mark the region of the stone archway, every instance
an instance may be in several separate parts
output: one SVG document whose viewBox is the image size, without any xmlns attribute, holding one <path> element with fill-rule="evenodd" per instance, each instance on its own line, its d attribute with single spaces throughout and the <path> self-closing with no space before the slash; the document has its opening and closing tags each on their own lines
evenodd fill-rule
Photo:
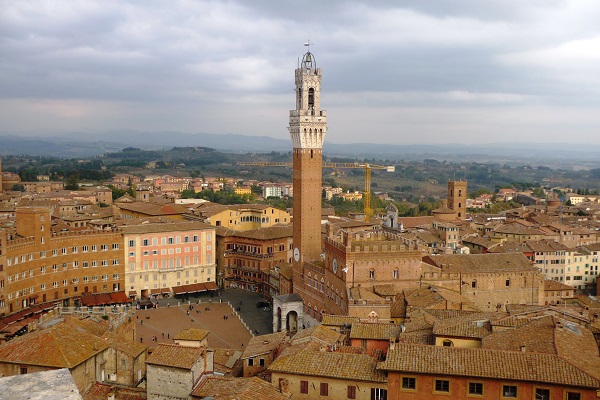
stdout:
<svg viewBox="0 0 600 400">
<path fill-rule="evenodd" d="M 298 314 L 297 312 L 292 310 L 293 311 L 288 312 L 286 316 L 286 331 L 290 333 L 291 335 L 295 334 L 298 330 Z"/>
<path fill-rule="evenodd" d="M 299 295 L 294 293 L 295 294 L 287 294 L 273 297 L 273 332 L 280 332 L 284 328 L 289 335 L 296 333 L 303 325 L 304 313 L 303 314 L 304 303 L 302 299 Z"/>
</svg>

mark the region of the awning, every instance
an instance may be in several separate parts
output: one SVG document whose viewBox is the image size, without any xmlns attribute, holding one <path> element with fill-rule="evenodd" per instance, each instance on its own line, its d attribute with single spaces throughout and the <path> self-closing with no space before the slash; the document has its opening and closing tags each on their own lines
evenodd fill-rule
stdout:
<svg viewBox="0 0 600 400">
<path fill-rule="evenodd" d="M 125 292 L 114 292 L 109 294 L 113 303 L 111 304 L 132 303 L 132 300 L 128 298 L 129 297 L 125 295 Z"/>
<path fill-rule="evenodd" d="M 218 285 L 214 282 L 210 281 L 212 282 L 205 282 L 204 284 L 207 290 L 211 291 L 213 290 L 217 290 L 219 289 Z"/>
<path fill-rule="evenodd" d="M 174 293 L 174 295 L 186 294 L 187 292 L 184 286 L 176 286 L 172 288 Z"/>
<path fill-rule="evenodd" d="M 130 292 L 129 290 L 129 294 L 130 298 L 131 296 L 135 296 L 137 295 L 137 291 L 135 290 L 131 290 Z"/>
<path fill-rule="evenodd" d="M 96 295 L 96 300 L 98 305 L 108 305 L 112 304 L 112 299 L 110 295 L 111 294 L 105 293 L 107 294 L 100 294 Z"/>
<path fill-rule="evenodd" d="M 52 302 L 47 302 L 49 303 L 44 303 L 40 305 L 44 311 L 46 311 L 54 309 L 56 307 L 56 303 Z"/>
<path fill-rule="evenodd" d="M 39 313 L 43 311 L 42 307 L 40 306 L 42 305 L 36 305 L 32 307 L 31 310 L 34 314 L 37 313 Z"/>
<path fill-rule="evenodd" d="M 112 293 L 94 294 L 89 294 L 82 296 L 81 301 L 84 306 L 99 306 L 112 305 L 126 303 L 130 303 L 133 301 L 123 292 L 116 292 Z"/>
<path fill-rule="evenodd" d="M 206 291 L 204 284 L 200 283 L 194 283 L 196 284 L 183 285 L 183 287 L 186 291 L 188 293 L 196 293 Z"/>
<path fill-rule="evenodd" d="M 161 290 L 162 289 L 151 289 L 150 292 L 151 295 L 158 295 L 162 293 Z"/>
</svg>

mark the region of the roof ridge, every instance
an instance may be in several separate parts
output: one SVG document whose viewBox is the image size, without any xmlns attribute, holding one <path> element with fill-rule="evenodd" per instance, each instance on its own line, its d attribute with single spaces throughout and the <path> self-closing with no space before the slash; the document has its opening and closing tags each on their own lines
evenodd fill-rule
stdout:
<svg viewBox="0 0 600 400">
<path fill-rule="evenodd" d="M 69 368 L 73 367 L 65 354 L 56 337 L 55 334 L 56 329 L 50 329 L 49 335 L 50 334 L 57 348 L 61 355 L 64 359 Z"/>
</svg>

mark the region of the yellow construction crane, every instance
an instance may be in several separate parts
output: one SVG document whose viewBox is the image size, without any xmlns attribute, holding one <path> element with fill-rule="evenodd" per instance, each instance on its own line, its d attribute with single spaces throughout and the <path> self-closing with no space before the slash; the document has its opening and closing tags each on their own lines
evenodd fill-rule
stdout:
<svg viewBox="0 0 600 400">
<path fill-rule="evenodd" d="M 355 169 L 359 168 L 364 169 L 365 173 L 364 194 L 363 192 L 365 221 L 369 221 L 372 214 L 371 203 L 371 169 L 384 170 L 388 172 L 395 172 L 395 166 L 385 166 L 367 163 L 362 163 L 358 162 L 348 163 L 323 162 L 323 168 L 342 169 Z M 250 166 L 259 166 L 282 167 L 293 167 L 293 162 L 241 162 L 237 165 Z"/>
</svg>

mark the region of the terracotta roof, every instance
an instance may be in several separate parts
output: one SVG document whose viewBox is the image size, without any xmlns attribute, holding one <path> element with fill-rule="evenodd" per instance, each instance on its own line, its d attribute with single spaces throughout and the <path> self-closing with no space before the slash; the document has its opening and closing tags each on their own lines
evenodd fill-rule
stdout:
<svg viewBox="0 0 600 400">
<path fill-rule="evenodd" d="M 554 342 L 554 337 L 555 323 L 552 315 L 540 318 L 526 318 L 527 323 L 518 325 L 513 329 L 496 332 L 484 339 L 482 343 L 485 348 L 494 349 L 520 351 L 524 345 L 526 351 L 542 353 L 557 354 L 556 348 Z"/>
<path fill-rule="evenodd" d="M 542 383 L 552 383 L 561 385 L 596 388 L 600 387 L 600 382 L 592 376 L 555 355 L 549 354 L 481 349 L 475 349 L 439 346 L 400 344 L 388 351 L 386 362 L 380 363 L 379 367 L 384 370 L 440 375 L 473 377 L 474 378 L 488 378 L 496 380 L 528 381 Z"/>
<path fill-rule="evenodd" d="M 600 243 L 598 242 L 596 243 L 594 243 L 582 246 L 584 247 L 589 251 L 593 252 L 596 251 L 600 251 Z"/>
<path fill-rule="evenodd" d="M 404 291 L 404 297 L 407 305 L 411 307 L 428 308 L 434 308 L 442 306 L 446 309 L 446 303 L 462 304 L 464 309 L 475 311 L 479 310 L 478 309 L 473 302 L 466 297 L 455 291 L 435 286 L 430 286 L 414 289 L 409 289 Z"/>
<path fill-rule="evenodd" d="M 494 229 L 494 233 L 504 234 L 519 235 L 545 235 L 545 233 L 541 230 L 524 225 L 520 223 L 512 223 L 506 224 L 501 225 Z"/>
<path fill-rule="evenodd" d="M 563 320 L 551 315 L 530 319 L 529 322 L 512 329 L 496 332 L 484 338 L 482 342 L 483 347 L 489 349 L 495 349 L 554 354 L 558 355 L 596 377 L 600 377 L 600 359 L 594 335 L 587 329 L 577 324 Z"/>
<path fill-rule="evenodd" d="M 527 324 L 531 321 L 531 318 L 526 316 L 514 316 L 512 315 L 492 322 L 492 327 L 498 326 L 501 327 L 516 327 Z"/>
<path fill-rule="evenodd" d="M 449 208 L 445 207 L 441 207 L 433 210 L 432 211 L 433 214 L 437 213 L 444 214 L 456 214 L 457 212 Z"/>
<path fill-rule="evenodd" d="M 351 326 L 350 339 L 365 339 L 388 340 L 392 337 L 396 337 L 400 331 L 400 327 L 401 326 L 387 323 L 356 323 Z"/>
<path fill-rule="evenodd" d="M 279 332 L 257 336 L 252 337 L 245 348 L 241 358 L 244 359 L 271 352 L 275 350 L 284 340 L 287 332 L 283 331 Z"/>
<path fill-rule="evenodd" d="M 435 337 L 430 330 L 420 330 L 422 331 L 405 332 L 398 334 L 398 342 L 405 344 L 412 344 L 435 345 Z"/>
<path fill-rule="evenodd" d="M 347 316 L 338 315 L 322 314 L 322 325 L 327 326 L 342 326 L 346 324 L 352 325 L 354 323 L 359 321 L 359 317 Z"/>
<path fill-rule="evenodd" d="M 293 268 L 292 264 L 286 263 L 278 263 L 276 267 L 277 267 L 280 275 L 287 279 L 291 280 L 292 278 L 293 272 Z"/>
<path fill-rule="evenodd" d="M 442 272 L 449 273 L 483 273 L 507 271 L 538 271 L 532 265 L 530 260 L 523 253 L 502 253 L 500 254 L 465 254 L 426 256 L 423 261 L 442 268 Z"/>
<path fill-rule="evenodd" d="M 376 369 L 377 363 L 376 359 L 368 355 L 345 353 L 320 352 L 313 352 L 303 351 L 290 356 L 278 358 L 269 368 L 270 371 L 300 375 L 325 377 L 339 379 L 343 379 L 385 383 L 387 380 L 386 374 Z"/>
<path fill-rule="evenodd" d="M 33 365 L 62 368 L 73 368 L 96 354 L 101 352 L 110 347 L 106 341 L 81 327 L 77 327 L 70 324 L 61 323 L 49 328 L 32 332 L 0 345 L 0 362 L 29 365 Z"/>
<path fill-rule="evenodd" d="M 503 313 L 481 313 L 473 313 L 456 317 L 455 318 L 443 319 L 436 321 L 433 328 L 433 333 L 437 336 L 450 337 L 473 338 L 480 339 L 492 333 L 491 319 L 498 319 L 507 315 Z"/>
<path fill-rule="evenodd" d="M 188 210 L 188 208 L 184 206 L 175 204 L 169 204 L 163 205 L 146 202 L 135 202 L 133 203 L 119 203 L 118 207 L 122 209 L 131 211 L 147 215 L 178 215 L 186 213 Z"/>
<path fill-rule="evenodd" d="M 416 237 L 420 240 L 426 244 L 442 243 L 442 241 L 438 236 L 433 233 L 429 231 L 422 231 L 420 232 L 416 232 Z"/>
<path fill-rule="evenodd" d="M 390 310 L 390 317 L 393 318 L 400 318 L 405 317 L 406 313 L 406 308 L 407 304 L 405 299 L 403 295 L 399 296 L 398 295 L 392 304 L 391 303 Z"/>
<path fill-rule="evenodd" d="M 393 284 L 381 284 L 377 285 L 374 285 L 374 292 L 379 295 L 382 296 L 394 296 L 397 294 L 397 290 L 395 288 Z"/>
<path fill-rule="evenodd" d="M 159 344 L 148 358 L 146 364 L 166 366 L 183 369 L 191 369 L 198 361 L 202 359 L 202 355 L 205 350 L 203 347 L 192 347 L 169 344 Z"/>
<path fill-rule="evenodd" d="M 344 336 L 338 332 L 325 326 L 321 325 L 316 325 L 299 331 L 291 339 L 292 344 L 296 344 L 308 338 L 317 340 L 319 343 L 329 345 L 331 346 L 334 345 L 342 340 Z"/>
<path fill-rule="evenodd" d="M 203 378 L 197 387 L 192 391 L 191 396 L 197 398 L 210 398 L 216 400 L 252 400 L 263 399 L 284 400 L 289 397 L 281 393 L 278 388 L 263 380 L 255 377 L 251 378 L 229 378 L 214 376 L 208 376 Z"/>
<path fill-rule="evenodd" d="M 290 341 L 286 342 L 282 351 L 278 356 L 278 358 L 283 358 L 295 354 L 299 352 L 315 352 L 319 351 L 324 347 L 323 343 L 315 339 L 310 338 L 303 340 L 299 342 L 292 342 Z"/>
<path fill-rule="evenodd" d="M 372 303 L 383 304 L 387 302 L 386 298 L 381 297 L 374 293 L 370 290 L 366 288 L 357 286 L 350 288 L 350 300 L 365 300 Z"/>
<path fill-rule="evenodd" d="M 123 234 L 135 234 L 154 233 L 178 231 L 184 231 L 214 229 L 213 225 L 201 222 L 189 222 L 185 221 L 181 222 L 173 222 L 170 220 L 163 223 L 151 223 L 139 225 L 122 227 Z"/>
<path fill-rule="evenodd" d="M 515 253 L 532 252 L 531 248 L 524 243 L 516 242 L 505 242 L 503 243 L 499 243 L 492 245 L 488 247 L 488 253 Z"/>
<path fill-rule="evenodd" d="M 548 308 L 547 306 L 533 305 L 511 304 L 507 304 L 506 307 L 507 312 L 511 315 L 515 315 L 520 314 L 535 312 L 544 310 Z"/>
<path fill-rule="evenodd" d="M 545 280 L 544 281 L 544 290 L 546 291 L 571 290 L 575 290 L 575 288 L 573 287 L 554 280 L 547 279 Z"/>
<path fill-rule="evenodd" d="M 83 400 L 106 400 L 110 394 L 115 394 L 115 400 L 147 400 L 146 389 L 140 388 L 126 387 L 95 382 L 82 394 Z"/>
<path fill-rule="evenodd" d="M 148 349 L 147 345 L 134 341 L 124 341 L 123 338 L 114 334 L 110 334 L 108 335 L 104 335 L 104 339 L 109 343 L 109 347 L 116 349 L 122 353 L 134 358 L 137 357 Z"/>
<path fill-rule="evenodd" d="M 235 362 L 242 356 L 242 352 L 235 349 L 216 348 L 212 348 L 213 354 L 214 368 L 215 372 L 219 372 L 225 374 L 231 371 Z"/>
<path fill-rule="evenodd" d="M 403 324 L 405 327 L 405 332 L 428 330 L 431 331 L 435 322 L 436 322 L 438 318 L 430 314 L 423 309 L 419 309 L 409 308 L 407 311 L 407 317 Z"/>
<path fill-rule="evenodd" d="M 529 241 L 524 242 L 529 246 L 532 251 L 537 252 L 547 252 L 566 251 L 570 250 L 569 248 L 560 243 L 553 241 L 555 240 L 551 240 L 545 239 L 547 240 Z"/>
<path fill-rule="evenodd" d="M 189 328 L 181 331 L 174 337 L 174 340 L 201 341 L 204 340 L 210 332 L 207 330 L 196 328 Z"/>
<path fill-rule="evenodd" d="M 292 225 L 287 225 L 283 226 L 274 226 L 255 229 L 245 231 L 241 231 L 229 229 L 219 229 L 216 233 L 220 236 L 227 236 L 229 237 L 233 236 L 243 238 L 264 240 L 284 238 L 288 237 L 292 238 Z"/>
</svg>

